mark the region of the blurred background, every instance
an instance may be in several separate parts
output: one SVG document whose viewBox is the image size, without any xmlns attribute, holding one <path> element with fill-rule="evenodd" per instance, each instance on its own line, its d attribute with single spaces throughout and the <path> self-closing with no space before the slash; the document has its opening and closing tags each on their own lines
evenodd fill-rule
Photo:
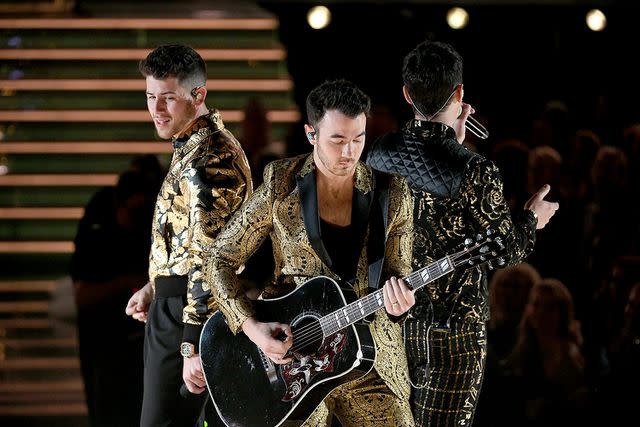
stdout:
<svg viewBox="0 0 640 427">
<path fill-rule="evenodd" d="M 487 127 L 491 137 L 484 142 L 468 135 L 466 146 L 494 160 L 502 172 L 508 205 L 517 213 L 531 194 L 544 183 L 552 184 L 549 199 L 560 202 L 561 208 L 546 228 L 538 232 L 538 243 L 525 264 L 491 275 L 490 290 L 492 308 L 487 371 L 474 426 L 567 425 L 594 419 L 609 421 L 633 407 L 634 394 L 621 391 L 638 384 L 639 376 L 640 225 L 637 204 L 640 159 L 640 113 L 636 45 L 640 39 L 638 1 L 594 0 L 359 1 L 243 0 L 120 1 L 68 0 L 36 1 L 2 0 L 0 4 L 0 415 L 3 425 L 89 426 L 89 417 L 110 395 L 102 390 L 122 391 L 116 409 L 139 396 L 142 326 L 124 318 L 124 304 L 133 290 L 146 282 L 148 228 L 156 192 L 171 155 L 171 144 L 157 138 L 145 107 L 144 83 L 136 64 L 159 43 L 187 43 L 200 52 L 208 64 L 208 106 L 220 109 L 225 123 L 243 145 L 251 161 L 256 185 L 267 161 L 311 150 L 304 136 L 304 100 L 309 90 L 326 79 L 344 77 L 354 81 L 371 96 L 374 106 L 367 128 L 367 146 L 384 133 L 399 130 L 412 114 L 402 96 L 401 59 L 425 38 L 451 43 L 464 57 L 465 100 L 476 108 L 475 117 Z M 256 265 L 247 279 L 261 281 L 270 274 Z"/>
</svg>

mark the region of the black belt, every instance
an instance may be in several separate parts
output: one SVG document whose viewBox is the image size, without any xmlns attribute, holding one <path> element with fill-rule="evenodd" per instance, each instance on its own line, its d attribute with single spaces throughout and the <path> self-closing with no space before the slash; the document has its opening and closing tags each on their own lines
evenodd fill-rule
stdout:
<svg viewBox="0 0 640 427">
<path fill-rule="evenodd" d="M 183 296 L 187 294 L 187 290 L 188 276 L 180 276 L 176 275 L 174 276 L 161 276 L 155 278 L 155 291 L 156 297 L 165 297 Z"/>
</svg>

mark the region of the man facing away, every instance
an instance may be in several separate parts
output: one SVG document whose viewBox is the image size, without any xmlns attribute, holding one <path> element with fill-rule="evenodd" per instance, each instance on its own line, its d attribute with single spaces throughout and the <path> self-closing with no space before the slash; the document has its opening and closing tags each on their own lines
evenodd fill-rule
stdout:
<svg viewBox="0 0 640 427">
<path fill-rule="evenodd" d="M 206 105 L 206 64 L 198 53 L 189 47 L 181 45 L 164 45 L 157 48 L 140 62 L 140 71 L 146 79 L 147 106 L 159 137 L 172 140 L 174 151 L 169 170 L 157 198 L 152 227 L 152 241 L 148 283 L 131 297 L 126 308 L 126 314 L 146 322 L 144 356 L 144 391 L 141 421 L 141 427 L 178 426 L 192 427 L 196 424 L 207 398 L 205 380 L 202 372 L 198 348 L 200 332 L 208 309 L 202 269 L 202 257 L 210 248 L 219 231 L 233 213 L 248 197 L 252 190 L 251 176 L 247 159 L 238 141 L 225 127 L 217 110 L 209 110 Z M 183 383 L 193 395 L 188 398 L 181 397 L 180 390 Z M 187 307 L 187 295 L 193 303 Z"/>
<path fill-rule="evenodd" d="M 292 343 L 290 326 L 278 323 L 262 323 L 255 318 L 252 304 L 240 286 L 236 273 L 266 237 L 271 237 L 275 262 L 275 280 L 264 289 L 264 298 L 281 297 L 315 276 L 324 275 L 351 286 L 359 297 L 366 295 L 370 280 L 377 285 L 378 278 L 368 277 L 369 264 L 384 257 L 384 264 L 377 276 L 388 279 L 383 288 L 385 310 L 378 311 L 369 327 L 377 348 L 377 357 L 372 370 L 362 377 L 334 389 L 311 415 L 305 426 L 328 426 L 334 413 L 344 426 L 414 426 L 410 409 L 406 359 L 398 320 L 414 303 L 413 293 L 399 277 L 409 273 L 412 235 L 411 201 L 408 187 L 401 177 L 388 177 L 389 211 L 375 205 L 373 196 L 380 184 L 371 169 L 359 161 L 364 147 L 366 120 L 370 107 L 370 98 L 353 84 L 342 79 L 323 83 L 311 91 L 306 101 L 308 120 L 304 130 L 313 148 L 313 153 L 271 162 L 265 169 L 264 182 L 232 218 L 220 234 L 206 260 L 206 280 L 211 286 L 210 301 L 216 301 L 233 333 L 244 332 L 270 359 L 279 364 L 289 361 L 285 356 Z M 366 248 L 373 235 L 388 239 L 379 248 L 380 258 L 368 255 L 376 252 Z M 375 230 L 370 218 L 376 208 L 387 218 L 387 225 Z M 306 420 L 287 420 L 288 424 L 299 424 Z M 282 332 L 290 337 L 284 341 L 277 338 Z"/>
<path fill-rule="evenodd" d="M 401 132 L 381 137 L 371 149 L 366 162 L 376 169 L 406 177 L 414 197 L 414 218 L 415 234 L 412 263 L 414 270 L 459 249 L 466 237 L 474 237 L 490 229 L 501 235 L 507 250 L 505 257 L 506 264 L 516 264 L 532 251 L 535 240 L 535 230 L 543 228 L 558 208 L 558 204 L 544 201 L 550 186 L 543 186 L 528 202 L 517 220 L 513 220 L 504 198 L 502 181 L 497 167 L 490 161 L 464 148 L 465 122 L 474 109 L 463 101 L 462 58 L 449 44 L 427 41 L 420 44 L 405 57 L 403 66 L 404 96 L 415 112 L 415 119 L 409 121 Z M 486 322 L 488 315 L 487 277 L 483 268 L 476 267 L 463 271 L 457 271 L 434 282 L 416 293 L 416 304 L 405 324 L 407 355 L 413 381 L 412 408 L 417 426 L 471 426 L 482 379 L 486 354 Z"/>
</svg>

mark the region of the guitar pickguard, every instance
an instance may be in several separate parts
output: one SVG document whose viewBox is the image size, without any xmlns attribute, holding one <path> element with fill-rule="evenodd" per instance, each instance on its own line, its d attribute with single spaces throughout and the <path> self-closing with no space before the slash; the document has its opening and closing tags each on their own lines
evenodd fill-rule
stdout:
<svg viewBox="0 0 640 427">
<path fill-rule="evenodd" d="M 281 372 L 286 388 L 286 392 L 282 399 L 283 402 L 289 402 L 294 400 L 302 394 L 309 386 L 315 376 L 322 372 L 328 373 L 333 372 L 334 366 L 334 360 L 337 354 L 343 349 L 346 339 L 346 335 L 342 330 L 324 339 L 319 349 L 312 354 L 308 355 L 296 356 L 295 360 L 287 364 L 281 366 Z"/>
</svg>

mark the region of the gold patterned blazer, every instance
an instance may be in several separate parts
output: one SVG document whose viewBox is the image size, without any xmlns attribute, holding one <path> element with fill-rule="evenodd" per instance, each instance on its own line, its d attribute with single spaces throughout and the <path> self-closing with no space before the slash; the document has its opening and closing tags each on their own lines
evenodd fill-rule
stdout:
<svg viewBox="0 0 640 427">
<path fill-rule="evenodd" d="M 485 233 L 489 228 L 502 236 L 506 249 L 502 255 L 506 265 L 512 265 L 522 261 L 533 249 L 535 242 L 536 219 L 530 211 L 523 211 L 519 217 L 513 218 L 504 198 L 502 180 L 498 169 L 494 163 L 478 154 L 471 152 L 457 142 L 456 135 L 452 128 L 441 123 L 411 120 L 401 132 L 385 135 L 375 142 L 369 152 L 367 163 L 379 170 L 404 176 L 410 185 L 414 198 L 414 216 L 413 268 L 418 269 L 436 260 L 459 250 L 465 238 Z M 427 319 L 432 315 L 434 321 L 441 324 L 455 318 L 476 322 L 487 321 L 489 314 L 488 304 L 487 275 L 483 266 L 464 270 L 458 270 L 433 282 L 416 293 L 416 304 L 412 310 L 412 315 L 418 318 Z"/>
<path fill-rule="evenodd" d="M 331 264 L 320 240 L 308 237 L 318 226 L 315 168 L 312 154 L 297 157 L 272 162 L 265 168 L 264 182 L 251 197 L 235 214 L 219 235 L 205 264 L 206 278 L 212 289 L 211 300 L 215 299 L 233 332 L 237 333 L 245 320 L 253 314 L 252 305 L 241 288 L 235 272 L 255 251 L 268 235 L 272 240 L 275 262 L 274 282 L 264 290 L 263 297 L 273 297 L 288 293 L 309 279 L 322 274 L 337 280 L 336 274 L 327 266 Z M 389 177 L 389 207 L 386 236 L 385 260 L 382 271 L 383 280 L 392 275 L 402 277 L 410 272 L 412 237 L 412 202 L 408 186 L 401 177 Z M 378 310 L 370 327 L 378 351 L 374 367 L 393 392 L 401 398 L 408 398 L 410 389 L 407 374 L 407 365 L 400 325 L 392 321 L 384 310 Z M 358 198 L 373 194 L 374 185 L 373 170 L 359 162 L 356 169 L 354 197 Z M 365 295 L 368 287 L 367 232 L 359 260 L 354 288 L 359 297 Z M 306 224 L 302 214 L 305 210 L 317 213 L 306 217 L 310 223 Z"/>
<path fill-rule="evenodd" d="M 238 141 L 225 127 L 217 110 L 213 110 L 208 114 L 197 118 L 187 129 L 173 140 L 174 151 L 170 167 L 157 199 L 153 220 L 149 275 L 151 282 L 161 276 L 188 276 L 187 292 L 190 303 L 184 308 L 185 341 L 198 343 L 202 325 L 213 308 L 208 306 L 209 301 L 203 285 L 202 256 L 209 251 L 215 237 L 232 214 L 251 195 L 252 183 L 248 161 Z"/>
</svg>

